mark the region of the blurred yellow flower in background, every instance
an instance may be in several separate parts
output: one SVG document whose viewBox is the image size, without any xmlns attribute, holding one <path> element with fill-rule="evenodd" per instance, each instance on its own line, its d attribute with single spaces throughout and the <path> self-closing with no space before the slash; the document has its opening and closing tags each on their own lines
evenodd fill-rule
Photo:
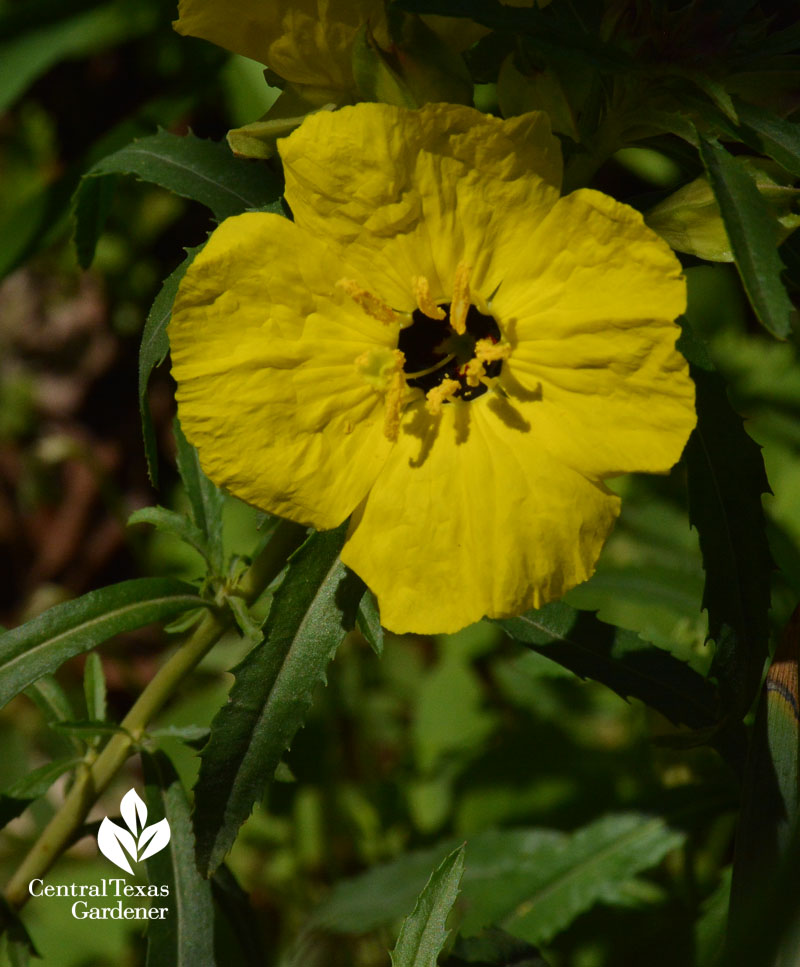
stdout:
<svg viewBox="0 0 800 967">
<path fill-rule="evenodd" d="M 181 285 L 169 329 L 180 419 L 209 476 L 241 498 L 266 510 L 326 530 L 352 516 L 342 558 L 377 593 L 383 625 L 396 632 L 449 633 L 485 616 L 509 616 L 551 601 L 590 576 L 620 507 L 602 480 L 629 471 L 665 472 L 677 461 L 695 421 L 693 385 L 675 343 L 686 290 L 677 259 L 634 210 L 588 188 L 560 199 L 561 157 L 545 115 L 535 112 L 504 121 L 460 106 L 439 104 L 412 111 L 377 103 L 311 115 L 280 147 L 294 222 L 263 212 L 225 220 L 195 260 Z"/>
<path fill-rule="evenodd" d="M 179 33 L 201 38 L 262 63 L 291 84 L 320 89 L 331 94 L 356 94 L 352 66 L 353 47 L 358 33 L 366 24 L 382 48 L 390 48 L 383 0 L 230 0 L 224 4 L 211 0 L 179 0 L 179 17 L 174 26 Z M 421 18 L 440 38 L 456 49 L 463 50 L 489 31 L 468 19 L 432 15 Z M 535 0 L 504 0 L 507 6 L 526 7 L 535 6 Z M 538 0 L 538 6 L 545 6 L 544 0 Z"/>
<path fill-rule="evenodd" d="M 174 25 L 179 34 L 199 37 L 264 64 L 289 83 L 339 91 L 349 91 L 353 86 L 351 59 L 353 43 L 358 30 L 369 22 L 373 30 L 381 30 L 383 22 L 382 0 L 272 0 L 230 0 L 224 4 L 210 0 L 179 0 L 179 18 Z"/>
</svg>

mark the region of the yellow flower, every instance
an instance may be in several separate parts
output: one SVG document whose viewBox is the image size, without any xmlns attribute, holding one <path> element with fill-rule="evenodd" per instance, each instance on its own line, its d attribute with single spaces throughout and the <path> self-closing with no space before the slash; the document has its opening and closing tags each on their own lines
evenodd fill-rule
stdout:
<svg viewBox="0 0 800 967">
<path fill-rule="evenodd" d="M 179 0 L 179 18 L 173 26 L 182 34 L 199 37 L 264 64 L 289 83 L 337 91 L 350 91 L 353 87 L 351 61 L 353 42 L 360 28 L 367 22 L 376 30 L 383 24 L 382 0 L 235 0 L 222 3 L 217 0 Z"/>
<path fill-rule="evenodd" d="M 464 107 L 439 104 L 412 111 L 380 104 L 365 104 L 310 116 L 280 147 L 294 222 L 267 213 L 248 213 L 223 222 L 190 267 L 175 302 L 170 334 L 180 418 L 210 478 L 264 510 L 325 530 L 352 516 L 342 558 L 377 593 L 383 624 L 394 632 L 449 633 L 484 616 L 509 616 L 554 599 L 590 576 L 620 506 L 602 480 L 629 471 L 666 472 L 678 458 L 695 421 L 693 384 L 676 346 L 675 318 L 685 308 L 685 287 L 676 257 L 632 209 L 594 190 L 580 190 L 560 199 L 561 156 L 544 114 L 532 113 L 503 121 Z"/>
<path fill-rule="evenodd" d="M 217 0 L 179 0 L 179 19 L 173 24 L 179 33 L 204 39 L 264 64 L 292 85 L 321 89 L 317 100 L 320 105 L 331 99 L 341 101 L 342 94 L 355 95 L 352 65 L 353 46 L 360 29 L 367 23 L 383 49 L 391 46 L 386 27 L 383 0 L 232 0 L 222 3 Z M 463 18 L 426 16 L 422 20 L 446 42 L 459 50 L 463 50 L 488 31 Z M 505 0 L 507 5 L 519 7 L 534 6 L 534 0 Z"/>
</svg>

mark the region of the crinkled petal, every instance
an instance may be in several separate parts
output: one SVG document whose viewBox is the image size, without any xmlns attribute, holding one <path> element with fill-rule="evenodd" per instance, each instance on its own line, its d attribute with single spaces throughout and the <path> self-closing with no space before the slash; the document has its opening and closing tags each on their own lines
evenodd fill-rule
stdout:
<svg viewBox="0 0 800 967">
<path fill-rule="evenodd" d="M 492 304 L 501 328 L 514 347 L 512 357 L 504 365 L 500 383 L 522 409 L 543 449 L 585 475 L 597 479 L 631 471 L 666 472 L 678 459 L 695 423 L 694 390 L 685 359 L 674 348 L 679 329 L 674 320 L 685 309 L 686 297 L 680 264 L 666 244 L 645 226 L 639 213 L 593 190 L 580 190 L 560 200 L 531 237 L 527 249 L 511 264 Z"/>
<path fill-rule="evenodd" d="M 435 103 L 414 111 L 383 104 L 360 104 L 310 116 L 291 136 L 278 142 L 286 174 L 286 196 L 298 224 L 315 233 L 325 234 L 346 248 L 348 260 L 365 272 L 376 271 L 393 285 L 383 295 L 398 305 L 415 277 L 423 275 L 430 280 L 433 300 L 449 302 L 455 271 L 460 261 L 470 267 L 472 290 L 487 299 L 502 277 L 503 267 L 525 241 L 524 226 L 541 218 L 557 199 L 562 175 L 559 141 L 551 134 L 546 114 L 532 113 L 503 121 L 466 107 Z M 515 221 L 524 212 L 524 223 Z"/>
<path fill-rule="evenodd" d="M 400 437 L 363 505 L 354 513 L 342 558 L 378 595 L 382 623 L 392 631 L 426 634 L 453 632 L 485 616 L 510 616 L 557 598 L 590 575 L 619 510 L 618 498 L 543 452 L 518 411 L 501 397 L 488 394 L 475 401 L 446 403 L 438 418 L 428 416 L 422 403 L 410 407 Z"/>
<path fill-rule="evenodd" d="M 241 498 L 265 510 L 320 528 L 338 526 L 364 497 L 386 459 L 391 445 L 383 434 L 384 396 L 364 381 L 353 362 L 365 351 L 396 346 L 398 325 L 386 325 L 367 315 L 335 283 L 352 273 L 317 240 L 286 219 L 272 214 L 248 213 L 224 221 L 189 268 L 175 303 L 169 333 L 180 420 L 187 437 L 198 449 L 201 463 L 209 477 Z"/>
<path fill-rule="evenodd" d="M 173 26 L 180 33 L 201 38 L 265 64 L 279 75 L 292 83 L 339 89 L 353 88 L 351 64 L 352 46 L 358 30 L 366 23 L 374 24 L 383 17 L 380 0 L 225 0 L 179 0 L 179 18 Z"/>
</svg>

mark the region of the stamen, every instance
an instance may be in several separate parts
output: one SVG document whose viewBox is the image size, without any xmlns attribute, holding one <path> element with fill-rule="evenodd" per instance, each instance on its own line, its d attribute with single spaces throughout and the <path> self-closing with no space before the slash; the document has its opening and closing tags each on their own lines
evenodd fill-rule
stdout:
<svg viewBox="0 0 800 967">
<path fill-rule="evenodd" d="M 509 359 L 512 354 L 512 347 L 506 343 L 496 342 L 489 338 L 485 338 L 477 341 L 475 345 L 475 358 L 483 362 L 491 362 Z"/>
<path fill-rule="evenodd" d="M 451 353 L 442 359 L 429 368 L 418 371 L 406 373 L 406 379 L 418 379 L 435 372 L 444 367 L 455 358 L 455 353 Z"/>
<path fill-rule="evenodd" d="M 454 379 L 445 378 L 439 385 L 430 389 L 426 395 L 426 409 L 430 415 L 436 416 L 440 414 L 443 403 L 454 398 L 456 394 L 460 389 L 461 385 L 459 381 Z"/>
<path fill-rule="evenodd" d="M 484 362 L 480 359 L 473 357 L 462 369 L 462 374 L 465 378 L 468 386 L 475 387 L 479 386 L 483 377 L 485 376 L 485 369 Z"/>
<path fill-rule="evenodd" d="M 436 320 L 443 320 L 446 316 L 445 311 L 434 302 L 431 295 L 430 284 L 427 278 L 423 276 L 417 276 L 412 279 L 412 286 L 417 305 L 420 311 L 429 318 Z"/>
<path fill-rule="evenodd" d="M 450 309 L 450 325 L 457 334 L 462 335 L 466 332 L 466 322 L 471 300 L 470 296 L 469 281 L 471 270 L 463 261 L 458 264 L 455 274 L 453 286 L 453 297 Z"/>
<path fill-rule="evenodd" d="M 343 278 L 336 282 L 336 286 L 341 289 L 355 301 L 367 314 L 381 322 L 388 324 L 396 322 L 399 314 L 377 296 L 360 286 L 355 280 Z"/>
<path fill-rule="evenodd" d="M 400 351 L 395 349 L 396 368 L 392 376 L 385 400 L 384 434 L 392 443 L 398 439 L 401 419 L 401 411 L 403 406 L 406 390 L 406 381 L 403 369 L 405 362 L 405 355 Z"/>
</svg>

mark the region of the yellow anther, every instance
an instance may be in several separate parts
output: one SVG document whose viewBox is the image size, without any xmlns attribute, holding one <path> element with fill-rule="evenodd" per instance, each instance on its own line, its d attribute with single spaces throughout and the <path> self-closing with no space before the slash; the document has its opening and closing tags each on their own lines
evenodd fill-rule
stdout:
<svg viewBox="0 0 800 967">
<path fill-rule="evenodd" d="M 384 433 L 388 440 L 393 442 L 397 440 L 399 433 L 401 418 L 401 413 L 405 398 L 406 390 L 406 382 L 403 368 L 405 361 L 405 355 L 399 350 L 395 350 L 396 368 L 392 376 L 385 398 Z"/>
<path fill-rule="evenodd" d="M 429 414 L 435 416 L 440 414 L 443 403 L 453 398 L 461 385 L 459 381 L 451 378 L 445 378 L 442 383 L 428 391 L 426 395 L 426 408 Z"/>
<path fill-rule="evenodd" d="M 463 335 L 466 331 L 466 321 L 471 299 L 469 285 L 469 280 L 471 269 L 463 262 L 459 262 L 455 273 L 453 287 L 453 294 L 450 311 L 450 325 L 456 333 Z"/>
<path fill-rule="evenodd" d="M 467 384 L 472 387 L 476 387 L 480 384 L 481 380 L 485 375 L 485 370 L 484 363 L 481 359 L 473 358 L 464 366 L 463 374 L 466 379 Z"/>
<path fill-rule="evenodd" d="M 348 295 L 370 316 L 386 324 L 394 323 L 398 318 L 398 314 L 377 296 L 360 286 L 355 280 L 343 278 L 337 281 L 336 286 L 341 289 Z"/>
<path fill-rule="evenodd" d="M 421 312 L 428 317 L 435 320 L 443 320 L 446 316 L 445 311 L 434 302 L 431 295 L 430 284 L 427 278 L 423 276 L 417 276 L 412 279 L 412 285 L 415 298 L 418 307 Z"/>
<path fill-rule="evenodd" d="M 477 341 L 475 345 L 475 358 L 483 362 L 491 362 L 509 359 L 512 353 L 512 349 L 510 345 L 506 343 L 498 343 L 489 338 L 485 338 Z"/>
</svg>

